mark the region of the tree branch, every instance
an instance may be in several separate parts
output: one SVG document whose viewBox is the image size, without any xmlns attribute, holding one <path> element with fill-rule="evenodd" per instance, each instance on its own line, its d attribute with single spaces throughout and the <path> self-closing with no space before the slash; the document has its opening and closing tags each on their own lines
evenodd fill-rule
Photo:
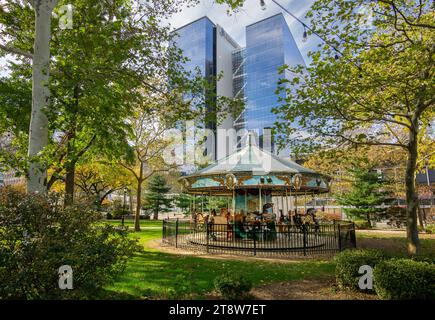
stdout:
<svg viewBox="0 0 435 320">
<path fill-rule="evenodd" d="M 6 52 L 13 54 L 18 55 L 31 59 L 33 59 L 33 54 L 19 49 L 17 48 L 12 47 L 0 44 L 0 49 Z"/>
</svg>

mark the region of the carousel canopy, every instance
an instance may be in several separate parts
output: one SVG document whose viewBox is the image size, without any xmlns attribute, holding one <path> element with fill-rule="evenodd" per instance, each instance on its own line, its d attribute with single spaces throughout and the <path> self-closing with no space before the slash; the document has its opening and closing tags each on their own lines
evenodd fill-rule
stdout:
<svg viewBox="0 0 435 320">
<path fill-rule="evenodd" d="M 298 191 L 302 193 L 308 190 L 318 193 L 328 191 L 328 178 L 308 168 L 306 168 L 290 160 L 281 158 L 256 146 L 251 133 L 248 138 L 248 142 L 245 147 L 238 151 L 233 153 L 190 175 L 180 178 L 187 192 L 194 193 L 217 193 L 224 194 L 231 193 L 233 189 L 256 188 L 268 189 L 278 191 L 292 190 L 296 192 Z"/>
</svg>

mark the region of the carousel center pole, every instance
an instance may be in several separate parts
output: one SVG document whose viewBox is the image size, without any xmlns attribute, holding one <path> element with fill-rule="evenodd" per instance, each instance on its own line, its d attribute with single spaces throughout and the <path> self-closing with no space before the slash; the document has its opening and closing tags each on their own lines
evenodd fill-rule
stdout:
<svg viewBox="0 0 435 320">
<path fill-rule="evenodd" d="M 288 216 L 289 212 L 288 199 L 288 197 L 287 188 L 286 190 L 285 188 L 285 211 L 287 214 Z"/>
<path fill-rule="evenodd" d="M 297 197 L 297 193 L 295 193 L 295 213 L 297 216 L 298 212 L 298 206 L 297 199 L 298 201 Z"/>
<path fill-rule="evenodd" d="M 307 193 L 305 189 L 304 194 L 304 214 L 306 214 L 307 210 Z"/>
<path fill-rule="evenodd" d="M 247 216 L 248 211 L 247 202 L 247 189 L 245 189 L 245 200 L 244 198 L 245 202 L 245 213 Z"/>
<path fill-rule="evenodd" d="M 282 214 L 285 215 L 284 206 L 284 197 L 282 193 L 281 196 L 281 204 Z"/>
<path fill-rule="evenodd" d="M 261 186 L 259 189 L 259 213 L 262 214 L 262 194 L 261 190 L 262 192 Z"/>
<path fill-rule="evenodd" d="M 236 206 L 235 199 L 235 189 L 233 189 L 232 196 L 233 194 L 232 199 L 232 213 L 235 217 L 235 204 Z"/>
<path fill-rule="evenodd" d="M 290 223 L 293 224 L 293 212 L 292 197 L 292 192 L 291 185 L 289 190 L 290 196 L 290 206 L 289 215 Z"/>
</svg>

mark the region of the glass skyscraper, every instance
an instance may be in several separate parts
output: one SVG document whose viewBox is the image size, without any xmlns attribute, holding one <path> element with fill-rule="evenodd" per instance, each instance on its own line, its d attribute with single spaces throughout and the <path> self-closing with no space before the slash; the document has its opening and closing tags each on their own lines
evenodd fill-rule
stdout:
<svg viewBox="0 0 435 320">
<path fill-rule="evenodd" d="M 277 119 L 271 109 L 279 104 L 279 95 L 276 94 L 279 80 L 289 75 L 278 73 L 278 69 L 285 64 L 292 66 L 299 64 L 305 64 L 283 15 L 278 14 L 250 25 L 246 27 L 246 86 L 245 91 L 246 103 L 246 107 L 244 115 L 245 129 L 257 131 L 261 137 L 265 128 L 272 128 Z M 284 93 L 281 93 L 281 97 L 284 97 Z M 275 146 L 272 142 L 272 150 Z M 262 142 L 260 138 L 260 146 Z"/>
<path fill-rule="evenodd" d="M 216 26 L 209 18 L 203 17 L 180 28 L 175 31 L 176 35 L 174 40 L 174 44 L 183 51 L 183 55 L 188 60 L 183 64 L 183 68 L 194 76 L 199 71 L 202 77 L 211 81 L 216 75 Z M 207 112 L 204 116 L 203 120 L 196 123 L 198 128 L 203 127 L 212 130 L 215 135 L 216 127 L 215 104 L 211 101 L 206 106 Z M 204 155 L 211 154 L 215 154 L 215 146 L 214 141 L 210 143 L 206 143 L 204 150 Z M 209 92 L 212 97 L 216 95 L 215 92 Z M 204 96 L 208 93 L 204 91 Z"/>
<path fill-rule="evenodd" d="M 180 28 L 175 31 L 176 35 L 174 41 L 176 46 L 183 51 L 183 55 L 189 59 L 183 65 L 184 69 L 189 72 L 194 72 L 197 67 L 200 71 L 202 76 L 208 78 L 216 75 L 216 26 L 206 17 L 204 17 Z"/>
<path fill-rule="evenodd" d="M 176 44 L 189 60 L 184 66 L 187 71 L 193 72 L 198 67 L 203 77 L 210 79 L 223 71 L 224 78 L 216 84 L 218 96 L 223 96 L 244 99 L 245 107 L 241 114 L 232 116 L 224 120 L 222 128 L 257 132 L 260 138 L 258 142 L 261 147 L 269 147 L 264 143 L 262 137 L 266 135 L 265 128 L 272 128 L 277 119 L 276 115 L 271 110 L 279 104 L 279 97 L 276 93 L 280 79 L 290 77 L 289 73 L 279 74 L 278 69 L 285 64 L 292 66 L 300 64 L 304 65 L 304 61 L 295 42 L 283 15 L 278 14 L 252 24 L 246 27 L 246 47 L 242 48 L 219 26 L 214 24 L 209 18 L 204 17 L 176 30 L 177 35 Z M 208 129 L 216 130 L 216 119 L 212 119 L 204 124 Z M 238 136 L 231 142 L 240 147 L 244 139 Z M 207 107 L 210 113 L 214 113 L 215 103 L 211 103 Z M 228 139 L 223 136 L 213 137 L 217 140 Z M 271 151 L 276 152 L 272 141 Z M 207 150 L 208 153 L 212 152 L 216 155 L 216 150 Z M 226 155 L 221 153 L 215 159 Z M 219 140 L 214 145 L 220 144 Z M 284 93 L 280 93 L 282 98 Z"/>
<path fill-rule="evenodd" d="M 216 133 L 219 114 L 216 110 L 216 96 L 233 97 L 231 78 L 232 66 L 231 53 L 240 47 L 225 31 L 221 26 L 215 24 L 207 17 L 203 17 L 188 24 L 174 31 L 175 35 L 174 44 L 183 51 L 183 55 L 188 60 L 183 64 L 183 68 L 188 72 L 196 74 L 198 69 L 202 77 L 209 80 L 213 92 L 204 92 L 204 95 L 209 95 L 206 100 L 206 104 L 207 114 L 204 115 L 204 119 L 198 121 L 194 124 L 198 128 L 205 128 L 210 130 L 214 133 L 207 137 L 204 143 L 200 144 L 205 147 L 203 155 L 214 161 L 217 157 L 217 135 Z M 219 127 L 225 129 L 232 128 L 233 118 L 229 117 L 220 121 Z M 222 72 L 224 75 L 217 80 L 217 75 Z M 197 144 L 202 138 L 195 141 Z"/>
</svg>

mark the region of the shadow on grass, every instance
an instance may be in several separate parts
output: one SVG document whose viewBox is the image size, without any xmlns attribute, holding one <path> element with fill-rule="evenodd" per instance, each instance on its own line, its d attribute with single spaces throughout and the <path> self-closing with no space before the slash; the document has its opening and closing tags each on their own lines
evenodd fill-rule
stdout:
<svg viewBox="0 0 435 320">
<path fill-rule="evenodd" d="M 397 257 L 407 257 L 407 243 L 406 236 L 393 236 L 389 237 L 385 235 L 377 235 L 369 234 L 362 232 L 357 234 L 357 244 L 358 248 L 369 249 L 379 249 L 392 256 Z M 435 260 L 435 237 L 433 238 L 424 238 L 420 239 L 420 256 L 424 259 Z"/>
<path fill-rule="evenodd" d="M 115 292 L 133 299 L 195 299 L 204 298 L 206 294 L 213 290 L 213 281 L 219 275 L 226 272 L 243 275 L 252 281 L 254 286 L 270 282 L 333 277 L 334 271 L 334 264 L 329 261 L 307 261 L 291 263 L 261 262 L 257 261 L 221 260 L 202 258 L 190 256 L 184 256 L 166 253 L 145 251 L 136 255 L 130 260 L 124 273 L 117 278 L 112 284 L 106 287 L 108 293 Z M 118 299 L 118 295 L 106 297 L 109 299 Z"/>
</svg>

